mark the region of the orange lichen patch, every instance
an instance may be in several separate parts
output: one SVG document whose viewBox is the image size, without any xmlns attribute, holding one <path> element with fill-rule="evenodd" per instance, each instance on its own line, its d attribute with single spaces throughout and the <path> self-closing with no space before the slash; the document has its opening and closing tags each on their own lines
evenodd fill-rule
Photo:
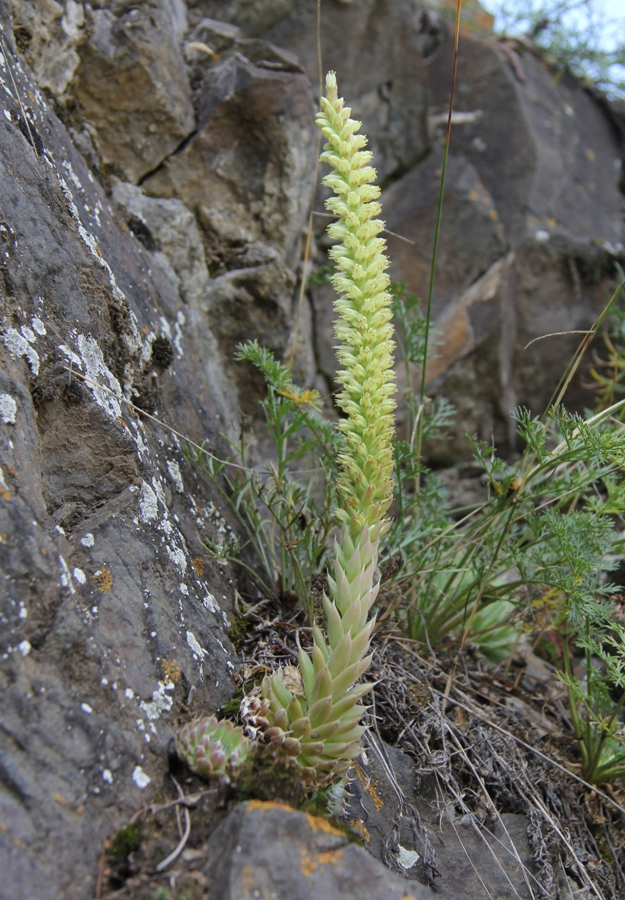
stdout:
<svg viewBox="0 0 625 900">
<path fill-rule="evenodd" d="M 10 492 L 4 489 L 0 489 L 0 496 L 5 502 L 9 501 L 11 497 Z"/>
<path fill-rule="evenodd" d="M 200 557 L 195 557 L 192 562 L 193 568 L 196 574 L 201 577 L 204 571 L 204 560 Z"/>
<path fill-rule="evenodd" d="M 245 886 L 251 888 L 253 884 L 254 878 L 253 868 L 249 865 L 243 867 L 242 872 L 243 879 Z"/>
<path fill-rule="evenodd" d="M 316 863 L 312 859 L 310 855 L 307 850 L 303 848 L 301 851 L 302 859 L 300 864 L 302 873 L 305 877 L 310 877 L 317 867 Z"/>
<path fill-rule="evenodd" d="M 374 778 L 369 778 L 363 770 L 356 763 L 354 767 L 355 768 L 357 776 L 364 790 L 372 799 L 377 813 L 384 806 L 384 802 L 379 795 L 377 789 L 377 782 Z"/>
<path fill-rule="evenodd" d="M 319 867 L 327 865 L 337 865 L 342 858 L 343 854 L 342 850 L 325 851 L 320 853 L 312 854 L 306 849 L 302 847 L 301 852 L 302 859 L 300 863 L 302 874 L 306 877 L 310 877 Z"/>
<path fill-rule="evenodd" d="M 361 836 L 368 844 L 371 841 L 370 834 L 363 821 L 359 819 L 354 818 L 350 820 L 350 824 L 355 832 Z"/>
<path fill-rule="evenodd" d="M 296 812 L 293 808 L 287 804 L 277 801 L 264 801 L 253 799 L 248 801 L 248 810 L 253 810 L 258 809 L 262 810 L 277 809 L 282 809 L 291 812 Z"/>
<path fill-rule="evenodd" d="M 342 858 L 344 852 L 340 849 L 321 852 L 315 856 L 318 865 L 336 865 Z"/>
<path fill-rule="evenodd" d="M 181 679 L 182 675 L 180 668 L 176 661 L 172 659 L 162 659 L 161 665 L 166 678 L 175 684 Z"/>
<path fill-rule="evenodd" d="M 7 469 L 13 477 L 13 478 L 17 479 L 18 475 L 17 471 L 11 464 L 7 464 L 6 467 Z"/>
<path fill-rule="evenodd" d="M 307 820 L 310 828 L 314 831 L 320 831 L 327 834 L 341 836 L 341 832 L 334 827 L 325 819 L 319 816 L 316 816 L 310 813 L 306 813 Z"/>
<path fill-rule="evenodd" d="M 100 593 L 104 593 L 110 590 L 113 584 L 113 579 L 112 574 L 108 568 L 104 567 L 94 573 L 93 579 L 97 588 Z"/>
</svg>

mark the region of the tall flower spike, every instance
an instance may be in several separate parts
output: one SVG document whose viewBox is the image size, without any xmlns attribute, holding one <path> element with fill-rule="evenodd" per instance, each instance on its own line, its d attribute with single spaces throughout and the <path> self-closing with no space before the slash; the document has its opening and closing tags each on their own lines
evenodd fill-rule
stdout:
<svg viewBox="0 0 625 900">
<path fill-rule="evenodd" d="M 343 386 L 336 401 L 347 416 L 338 424 L 345 441 L 340 457 L 341 538 L 336 547 L 334 578 L 329 578 L 329 598 L 324 596 L 327 638 L 318 626 L 313 628 L 314 645 L 311 656 L 299 649 L 302 689 L 297 693 L 287 688 L 280 669 L 263 680 L 261 707 L 267 740 L 283 746 L 304 768 L 327 774 L 342 774 L 361 752 L 360 739 L 366 728 L 359 723 L 366 708 L 360 702 L 372 686 L 355 684 L 370 665 L 369 646 L 375 620 L 367 618 L 380 586 L 373 584 L 380 538 L 389 525 L 386 516 L 393 494 L 392 438 L 394 429 L 393 329 L 384 240 L 378 236 L 385 226 L 378 218 L 380 189 L 373 183 L 377 173 L 369 164 L 373 155 L 364 149 L 368 139 L 358 133 L 361 123 L 350 118 L 351 111 L 338 96 L 335 74 L 329 73 L 317 123 L 327 140 L 321 158 L 334 170 L 322 180 L 336 195 L 325 204 L 338 218 L 327 230 L 337 243 L 330 252 L 337 269 L 332 281 L 339 297 L 335 300 L 337 356 L 341 368 L 336 380 Z"/>
</svg>

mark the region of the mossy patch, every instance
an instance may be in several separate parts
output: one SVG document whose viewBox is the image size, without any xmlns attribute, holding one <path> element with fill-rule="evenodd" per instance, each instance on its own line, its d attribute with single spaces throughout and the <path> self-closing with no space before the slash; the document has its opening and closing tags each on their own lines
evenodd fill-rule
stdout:
<svg viewBox="0 0 625 900">
<path fill-rule="evenodd" d="M 133 823 L 124 826 L 115 834 L 110 843 L 107 852 L 110 859 L 117 862 L 125 861 L 131 853 L 135 852 L 140 847 L 142 838 L 141 828 L 139 824 Z"/>
<path fill-rule="evenodd" d="M 223 717 L 235 721 L 238 719 L 239 711 L 242 699 L 243 699 L 244 693 L 242 686 L 239 686 L 235 692 L 231 700 L 224 705 L 222 709 Z"/>
<path fill-rule="evenodd" d="M 249 634 L 249 625 L 247 617 L 235 614 L 232 618 L 232 624 L 226 633 L 235 649 L 240 650 Z"/>
</svg>

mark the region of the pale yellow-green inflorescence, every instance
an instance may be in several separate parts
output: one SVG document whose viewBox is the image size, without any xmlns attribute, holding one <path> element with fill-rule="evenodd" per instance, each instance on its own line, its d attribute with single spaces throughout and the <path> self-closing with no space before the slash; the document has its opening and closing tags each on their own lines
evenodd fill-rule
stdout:
<svg viewBox="0 0 625 900">
<path fill-rule="evenodd" d="M 369 666 L 371 658 L 368 653 L 375 620 L 368 615 L 379 591 L 374 579 L 380 538 L 388 526 L 386 515 L 393 495 L 392 439 L 394 427 L 393 333 L 384 240 L 378 236 L 385 226 L 376 216 L 380 215 L 379 188 L 373 184 L 377 172 L 369 165 L 373 155 L 364 149 L 368 140 L 357 133 L 361 123 L 351 119 L 349 110 L 338 97 L 335 74 L 329 73 L 317 123 L 327 141 L 320 159 L 334 169 L 323 181 L 336 195 L 325 204 L 338 218 L 327 231 L 338 242 L 331 251 L 337 270 L 332 282 L 339 295 L 335 303 L 341 390 L 337 401 L 347 417 L 338 424 L 346 442 L 340 456 L 341 538 L 336 550 L 334 578 L 329 578 L 329 595 L 323 599 L 327 637 L 317 625 L 313 628 L 314 646 L 311 655 L 299 649 L 300 687 L 286 684 L 282 669 L 264 679 L 260 697 L 246 698 L 242 706 L 243 719 L 252 727 L 296 757 L 301 766 L 316 775 L 342 773 L 361 752 L 360 739 L 366 728 L 359 723 L 366 709 L 361 701 L 372 686 L 357 683 Z"/>
<path fill-rule="evenodd" d="M 346 447 L 340 458 L 342 469 L 340 488 L 343 500 L 342 518 L 349 527 L 352 538 L 356 538 L 365 523 L 377 534 L 386 526 L 385 514 L 393 496 L 393 463 L 391 441 L 394 429 L 393 331 L 390 295 L 386 292 L 389 282 L 385 240 L 378 236 L 386 224 L 377 217 L 382 210 L 378 200 L 380 189 L 374 183 L 377 171 L 368 164 L 372 159 L 372 152 L 364 150 L 368 139 L 357 133 L 362 124 L 350 118 L 351 111 L 337 95 L 336 76 L 330 72 L 326 80 L 326 94 L 316 121 L 327 141 L 320 159 L 335 170 L 322 180 L 337 195 L 326 202 L 326 207 L 338 216 L 338 221 L 329 225 L 328 234 L 339 242 L 329 251 L 338 269 L 332 280 L 337 293 L 335 334 L 340 342 L 336 355 L 342 368 L 336 379 L 344 387 L 336 399 L 347 417 L 338 424 L 345 438 Z"/>
</svg>

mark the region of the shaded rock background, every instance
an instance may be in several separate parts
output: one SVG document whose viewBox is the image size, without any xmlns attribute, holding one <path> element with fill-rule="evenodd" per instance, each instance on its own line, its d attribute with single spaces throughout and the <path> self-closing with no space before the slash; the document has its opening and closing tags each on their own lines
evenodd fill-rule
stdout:
<svg viewBox="0 0 625 900">
<path fill-rule="evenodd" d="M 231 362 L 236 342 L 252 337 L 293 361 L 295 378 L 329 396 L 333 385 L 331 290 L 321 284 L 299 296 L 304 231 L 313 194 L 317 140 L 313 115 L 318 81 L 314 0 L 97 2 L 0 0 L 0 555 L 1 691 L 0 835 L 1 897 L 82 898 L 93 895 L 101 843 L 165 784 L 167 743 L 179 721 L 198 711 L 215 711 L 231 696 L 237 660 L 226 634 L 234 602 L 233 573 L 205 557 L 203 540 L 227 540 L 230 524 L 211 487 L 184 458 L 184 436 L 218 450 L 246 424 L 257 424 L 262 385 L 250 368 Z M 509 409 L 522 402 L 541 412 L 578 339 L 572 335 L 524 346 L 544 333 L 587 328 L 607 299 L 615 261 L 623 258 L 622 143 L 615 120 L 580 84 L 565 77 L 558 84 L 540 59 L 469 27 L 463 35 L 435 305 L 443 342 L 430 373 L 431 389 L 445 393 L 460 409 L 453 441 L 428 450 L 435 465 L 469 456 L 466 430 L 512 449 Z M 410 0 L 323 1 L 321 35 L 324 67 L 337 69 L 341 89 L 365 124 L 382 178 L 387 225 L 415 244 L 389 238 L 394 276 L 426 295 L 452 49 L 442 16 Z M 129 409 L 125 399 L 174 428 L 179 436 Z M 312 261 L 324 263 L 322 218 Z M 257 456 L 268 454 L 266 436 L 256 427 Z M 572 405 L 590 402 L 575 384 Z"/>
</svg>

